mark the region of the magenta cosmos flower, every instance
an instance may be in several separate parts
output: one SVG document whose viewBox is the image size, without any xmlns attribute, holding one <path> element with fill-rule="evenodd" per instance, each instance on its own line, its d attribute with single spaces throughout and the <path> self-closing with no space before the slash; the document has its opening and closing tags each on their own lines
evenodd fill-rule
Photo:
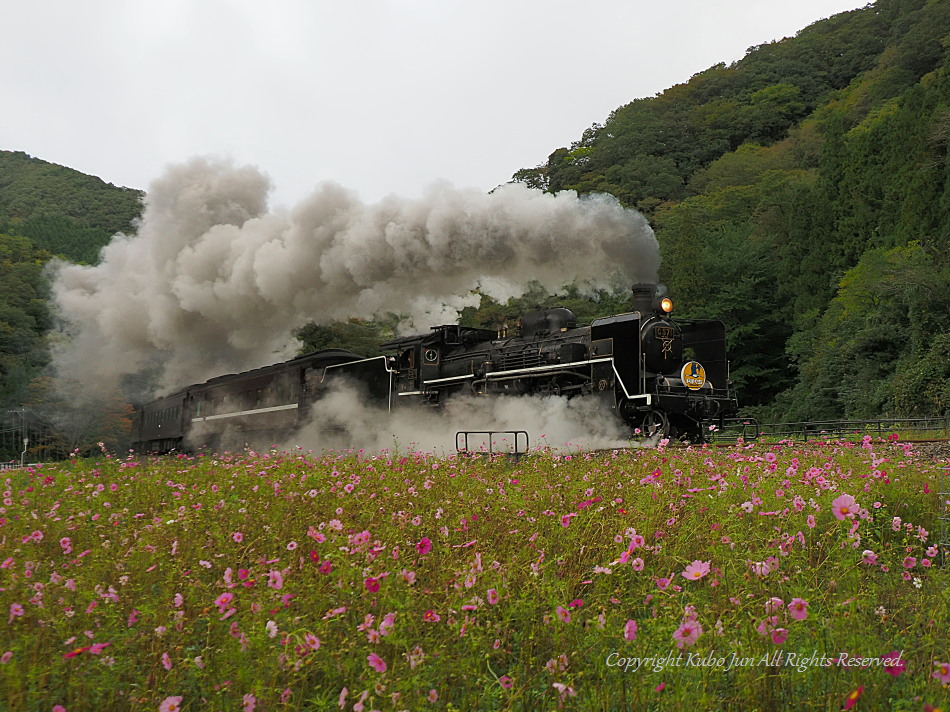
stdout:
<svg viewBox="0 0 950 712">
<path fill-rule="evenodd" d="M 832 501 L 832 510 L 836 518 L 840 520 L 849 519 L 853 519 L 860 509 L 853 496 L 847 494 L 843 494 Z"/>
<path fill-rule="evenodd" d="M 901 656 L 901 651 L 893 650 L 881 657 L 883 670 L 895 678 L 906 671 L 906 663 Z"/>
</svg>

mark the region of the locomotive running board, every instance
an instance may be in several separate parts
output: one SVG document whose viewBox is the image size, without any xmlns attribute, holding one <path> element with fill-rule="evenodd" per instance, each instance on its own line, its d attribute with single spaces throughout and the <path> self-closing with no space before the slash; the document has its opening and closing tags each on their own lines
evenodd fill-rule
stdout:
<svg viewBox="0 0 950 712">
<path fill-rule="evenodd" d="M 297 409 L 299 404 L 293 403 L 291 404 L 260 408 L 205 416 L 201 416 L 192 418 L 191 422 L 195 423 L 221 419 L 274 412 L 286 410 Z"/>
</svg>

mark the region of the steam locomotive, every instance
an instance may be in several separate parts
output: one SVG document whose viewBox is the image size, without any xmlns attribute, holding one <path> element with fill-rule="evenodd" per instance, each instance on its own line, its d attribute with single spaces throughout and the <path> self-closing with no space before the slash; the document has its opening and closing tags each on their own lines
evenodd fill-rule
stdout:
<svg viewBox="0 0 950 712">
<path fill-rule="evenodd" d="M 595 319 L 590 325 L 579 325 L 569 309 L 558 308 L 526 313 L 513 329 L 498 331 L 454 325 L 434 326 L 429 333 L 398 338 L 380 345 L 389 355 L 367 358 L 339 349 L 316 351 L 285 362 L 193 385 L 140 407 L 133 422 L 133 445 L 139 452 L 160 452 L 204 446 L 214 450 L 233 443 L 260 445 L 287 441 L 300 426 L 320 416 L 321 398 L 333 384 L 344 381 L 361 385 L 369 399 L 388 411 L 410 402 L 439 406 L 455 395 L 496 396 L 547 395 L 594 398 L 631 428 L 632 437 L 654 438 L 664 436 L 702 441 L 708 425 L 736 412 L 737 404 L 729 375 L 723 322 L 712 320 L 672 320 L 672 303 L 661 284 L 638 284 L 633 286 L 633 312 Z"/>
</svg>

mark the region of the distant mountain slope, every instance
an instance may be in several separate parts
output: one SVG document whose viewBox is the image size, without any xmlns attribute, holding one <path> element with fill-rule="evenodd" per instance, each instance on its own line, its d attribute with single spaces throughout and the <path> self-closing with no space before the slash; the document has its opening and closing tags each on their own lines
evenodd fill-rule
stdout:
<svg viewBox="0 0 950 712">
<path fill-rule="evenodd" d="M 129 233 L 142 210 L 143 191 L 115 186 L 95 177 L 15 151 L 0 151 L 0 234 L 28 236 L 34 246 L 79 262 L 94 262 L 101 248 L 118 232 Z"/>
</svg>

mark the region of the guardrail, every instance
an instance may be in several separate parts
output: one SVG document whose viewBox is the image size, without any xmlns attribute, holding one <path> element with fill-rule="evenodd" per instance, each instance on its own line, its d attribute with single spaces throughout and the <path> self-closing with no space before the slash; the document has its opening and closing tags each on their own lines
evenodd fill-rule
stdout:
<svg viewBox="0 0 950 712">
<path fill-rule="evenodd" d="M 805 441 L 818 438 L 869 435 L 881 437 L 897 432 L 942 432 L 950 436 L 950 417 L 936 417 L 895 419 L 842 420 L 810 421 L 760 424 L 755 418 L 745 418 L 727 419 L 722 428 L 710 434 L 712 440 L 730 440 L 741 437 L 745 440 L 755 440 L 761 437 L 772 437 Z"/>
<path fill-rule="evenodd" d="M 527 432 L 522 430 L 515 431 L 457 431 L 456 436 L 456 449 L 459 454 L 478 456 L 503 456 L 510 460 L 517 461 L 529 450 L 529 437 Z M 481 440 L 475 444 L 473 436 L 480 436 Z M 511 436 L 509 437 L 497 438 L 496 436 Z M 521 447 L 522 437 L 524 445 Z"/>
<path fill-rule="evenodd" d="M 31 463 L 24 464 L 22 468 L 19 463 L 0 463 L 0 471 L 14 470 L 18 469 L 24 469 L 35 465 Z"/>
</svg>

